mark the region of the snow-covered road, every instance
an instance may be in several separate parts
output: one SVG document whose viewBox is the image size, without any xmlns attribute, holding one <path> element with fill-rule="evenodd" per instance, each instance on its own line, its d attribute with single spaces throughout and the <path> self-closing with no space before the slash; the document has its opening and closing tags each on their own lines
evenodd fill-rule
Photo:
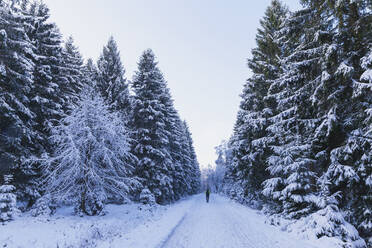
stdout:
<svg viewBox="0 0 372 248">
<path fill-rule="evenodd" d="M 224 197 L 215 194 L 211 195 L 210 203 L 206 203 L 204 194 L 199 194 L 166 206 L 147 206 L 137 203 L 133 203 L 121 205 L 106 205 L 106 215 L 89 217 L 88 216 L 80 217 L 73 214 L 73 207 L 61 207 L 54 216 L 33 217 L 27 212 L 22 214 L 13 221 L 0 226 L 0 247 L 15 248 L 27 248 L 31 247 L 44 248 L 54 247 L 67 248 L 77 247 L 84 248 L 96 247 L 101 248 L 220 248 L 316 248 L 324 247 L 329 248 L 342 247 L 338 245 L 333 245 L 329 242 L 325 243 L 320 240 L 311 239 L 312 241 L 300 239 L 295 233 L 301 233 L 301 228 L 291 227 L 292 233 L 282 231 L 277 227 L 265 223 L 266 217 L 247 207 L 234 202 Z"/>
<path fill-rule="evenodd" d="M 188 247 L 193 248 L 217 248 L 222 247 L 241 248 L 317 248 L 308 241 L 300 240 L 288 233 L 280 231 L 278 228 L 264 223 L 265 217 L 253 210 L 239 204 L 233 202 L 228 199 L 212 193 L 210 203 L 206 204 L 204 195 L 197 195 L 174 205 L 158 220 L 138 226 L 130 232 L 117 239 L 106 242 L 100 247 L 133 247 L 140 248 L 144 247 L 165 248 L 184 248 Z"/>
</svg>

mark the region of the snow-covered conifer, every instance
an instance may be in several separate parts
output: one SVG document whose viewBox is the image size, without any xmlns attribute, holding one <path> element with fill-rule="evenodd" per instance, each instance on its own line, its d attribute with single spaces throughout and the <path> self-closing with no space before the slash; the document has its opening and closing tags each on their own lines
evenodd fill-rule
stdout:
<svg viewBox="0 0 372 248">
<path fill-rule="evenodd" d="M 267 136 L 266 127 L 269 125 L 268 118 L 274 114 L 275 102 L 270 99 L 266 100 L 267 93 L 273 81 L 278 78 L 280 70 L 280 58 L 282 55 L 282 49 L 277 41 L 280 39 L 279 32 L 285 20 L 288 10 L 280 1 L 274 0 L 267 9 L 263 18 L 260 22 L 261 26 L 258 30 L 256 37 L 257 48 L 252 50 L 253 57 L 248 60 L 248 65 L 253 73 L 252 77 L 248 79 L 244 86 L 241 96 L 242 98 L 231 144 L 233 148 L 233 166 L 244 184 L 245 194 L 257 195 L 255 197 L 259 197 L 258 190 L 262 188 L 261 184 L 267 178 L 268 174 L 266 170 L 266 160 L 270 152 L 269 144 L 273 141 Z"/>
<path fill-rule="evenodd" d="M 152 193 L 151 192 L 149 189 L 145 188 L 141 191 L 139 198 L 139 201 L 144 204 L 148 204 L 152 205 L 156 203 L 154 194 Z"/>
<path fill-rule="evenodd" d="M 191 180 L 190 179 L 191 192 L 188 193 L 190 194 L 194 194 L 198 192 L 199 192 L 201 185 L 201 173 L 199 163 L 198 161 L 193 143 L 193 141 L 190 130 L 186 121 L 184 121 L 183 124 L 184 133 L 186 140 L 186 146 L 187 150 L 184 151 L 187 155 L 186 159 L 189 159 L 191 164 L 190 163 L 189 170 L 185 172 L 188 175 Z"/>
<path fill-rule="evenodd" d="M 131 178 L 134 170 L 135 158 L 131 155 L 130 150 L 127 131 L 117 115 L 109 112 L 102 98 L 87 88 L 82 94 L 79 103 L 73 107 L 70 114 L 62 119 L 52 130 L 51 140 L 55 143 L 56 148 L 52 156 L 41 160 L 44 166 L 44 189 L 46 193 L 51 195 L 55 200 L 74 204 L 77 212 L 81 212 L 88 215 L 95 215 L 100 213 L 105 203 L 111 199 L 128 199 L 133 189 L 138 186 L 137 179 Z"/>
<path fill-rule="evenodd" d="M 62 110 L 63 100 L 61 95 L 59 77 L 59 68 L 58 66 L 61 62 L 62 51 L 61 40 L 61 35 L 58 29 L 54 23 L 50 23 L 49 18 L 49 9 L 45 4 L 34 2 L 28 9 L 29 14 L 32 18 L 31 26 L 28 32 L 28 36 L 32 42 L 35 56 L 33 59 L 35 65 L 33 74 L 34 78 L 33 86 L 31 92 L 31 97 L 30 108 L 35 114 L 35 125 L 33 128 L 36 134 L 34 140 L 42 146 L 39 151 L 40 153 L 50 150 L 50 146 L 47 139 L 49 135 L 48 129 L 52 125 L 53 121 L 60 119 L 63 114 Z"/>
<path fill-rule="evenodd" d="M 33 128 L 35 115 L 30 108 L 30 92 L 33 86 L 33 78 L 34 64 L 32 60 L 35 56 L 33 51 L 31 42 L 27 35 L 24 27 L 28 22 L 19 5 L 14 1 L 1 1 L 0 4 L 0 120 L 0 167 L 7 169 L 11 169 L 14 177 L 14 184 L 20 194 L 28 196 L 35 194 L 34 189 L 28 188 L 28 178 L 35 173 L 34 168 L 24 165 L 23 163 L 35 150 L 34 137 L 34 132 Z"/>
<path fill-rule="evenodd" d="M 144 186 L 148 188 L 155 196 L 157 203 L 163 203 L 171 201 L 174 195 L 171 174 L 172 160 L 169 149 L 169 132 L 166 128 L 167 108 L 161 100 L 166 89 L 166 84 L 162 74 L 159 69 L 155 60 L 155 56 L 152 50 L 146 50 L 141 57 L 138 66 L 138 70 L 136 71 L 132 81 L 132 87 L 134 91 L 132 126 L 134 131 L 133 136 L 134 143 L 133 146 L 133 152 L 139 160 L 137 168 L 137 175 L 145 180 Z"/>
<path fill-rule="evenodd" d="M 357 126 L 358 129 L 354 130 L 348 140 L 348 146 L 351 151 L 354 151 L 352 155 L 356 154 L 359 156 L 353 162 L 358 178 L 358 183 L 354 185 L 354 189 L 352 193 L 353 206 L 355 214 L 354 223 L 360 232 L 362 237 L 367 239 L 372 246 L 372 163 L 372 93 L 372 52 L 368 52 L 361 60 L 361 66 L 364 71 L 360 78 L 360 82 L 356 82 L 357 86 L 354 90 L 354 95 L 362 104 L 364 112 L 361 113 L 363 117 L 363 123 Z"/>
<path fill-rule="evenodd" d="M 271 144 L 272 154 L 268 160 L 269 164 L 268 169 L 271 175 L 266 181 L 263 193 L 271 199 L 280 203 L 279 211 L 283 211 L 287 217 L 300 217 L 314 211 L 315 192 L 316 167 L 321 164 L 315 159 L 315 140 L 313 135 L 316 125 L 320 123 L 320 119 L 313 115 L 314 111 L 311 98 L 311 94 L 316 88 L 319 82 L 318 72 L 324 46 L 320 41 L 322 33 L 326 27 L 321 19 L 310 7 L 291 14 L 280 32 L 284 34 L 282 39 L 284 55 L 281 61 L 281 74 L 271 85 L 267 97 L 273 100 L 277 105 L 275 113 L 270 119 L 271 125 L 267 128 L 269 135 L 276 141 Z"/>
<path fill-rule="evenodd" d="M 65 100 L 64 109 L 66 111 L 69 109 L 70 105 L 75 103 L 79 100 L 80 92 L 84 87 L 82 77 L 83 60 L 81 55 L 77 47 L 75 46 L 73 38 L 71 36 L 65 41 L 62 53 L 62 62 L 60 66 L 59 65 L 60 73 L 61 91 L 63 96 Z"/>
<path fill-rule="evenodd" d="M 117 45 L 113 37 L 111 36 L 106 46 L 103 47 L 103 50 L 97 62 L 98 75 L 97 82 L 97 87 L 99 91 L 103 97 L 107 102 L 112 110 L 121 111 L 123 114 L 128 115 L 131 109 L 129 92 L 128 85 L 124 76 L 125 71 L 120 58 L 120 53 L 118 49 Z"/>
<path fill-rule="evenodd" d="M 14 194 L 15 188 L 11 183 L 12 177 L 11 175 L 4 175 L 4 184 L 0 186 L 0 222 L 4 222 L 9 221 L 13 219 L 16 212 L 16 195 Z"/>
<path fill-rule="evenodd" d="M 90 58 L 89 58 L 83 67 L 83 75 L 85 82 L 86 80 L 87 85 L 93 88 L 97 87 L 96 86 L 95 84 L 97 83 L 98 77 L 98 70 L 95 65 L 92 59 Z"/>
</svg>

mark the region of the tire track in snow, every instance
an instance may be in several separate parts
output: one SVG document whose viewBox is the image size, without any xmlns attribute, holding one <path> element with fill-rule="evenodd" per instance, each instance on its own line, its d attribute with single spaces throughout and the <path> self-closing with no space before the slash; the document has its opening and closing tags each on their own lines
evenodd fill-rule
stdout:
<svg viewBox="0 0 372 248">
<path fill-rule="evenodd" d="M 176 232 L 178 226 L 182 224 L 183 220 L 187 219 L 186 215 L 195 207 L 197 196 L 192 196 L 168 207 L 167 211 L 166 211 L 157 218 L 145 222 L 128 232 L 123 234 L 116 238 L 107 242 L 103 242 L 97 245 L 97 248 L 145 248 L 160 248 L 164 246 L 165 242 L 172 237 L 172 233 Z"/>
<path fill-rule="evenodd" d="M 158 248 L 162 248 L 166 247 L 166 246 L 171 238 L 172 238 L 174 234 L 178 228 L 184 221 L 188 214 L 189 213 L 185 213 L 185 214 L 176 225 L 167 236 L 158 246 L 155 247 Z"/>
</svg>

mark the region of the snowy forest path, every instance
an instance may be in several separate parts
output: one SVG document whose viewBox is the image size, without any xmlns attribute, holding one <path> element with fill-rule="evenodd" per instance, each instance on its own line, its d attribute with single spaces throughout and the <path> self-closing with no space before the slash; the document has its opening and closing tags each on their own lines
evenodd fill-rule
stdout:
<svg viewBox="0 0 372 248">
<path fill-rule="evenodd" d="M 277 228 L 264 223 L 264 217 L 259 215 L 253 210 L 215 194 L 211 194 L 210 203 L 206 203 L 204 195 L 200 195 L 195 199 L 197 207 L 193 207 L 193 211 L 189 212 L 181 223 L 161 248 L 172 248 L 177 247 L 181 248 L 194 247 L 207 248 L 207 247 L 264 248 L 293 248 L 297 247 L 308 248 L 316 248 L 304 241 L 295 240 L 286 233 L 282 232 Z"/>
<path fill-rule="evenodd" d="M 200 194 L 178 203 L 170 207 L 167 211 L 159 220 L 139 226 L 131 232 L 123 235 L 120 239 L 112 241 L 109 247 L 131 247 L 178 248 L 206 248 L 210 247 L 217 248 L 221 247 L 228 248 L 294 248 L 315 248 L 317 247 L 304 240 L 300 240 L 288 233 L 279 230 L 278 228 L 265 223 L 265 216 L 259 215 L 256 211 L 234 202 L 224 197 L 214 194 L 211 195 L 209 203 L 206 203 L 204 194 Z"/>
</svg>

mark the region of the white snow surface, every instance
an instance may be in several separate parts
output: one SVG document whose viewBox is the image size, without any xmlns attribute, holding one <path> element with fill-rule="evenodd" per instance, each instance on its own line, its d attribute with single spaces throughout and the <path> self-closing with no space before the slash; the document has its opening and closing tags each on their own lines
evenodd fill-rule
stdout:
<svg viewBox="0 0 372 248">
<path fill-rule="evenodd" d="M 117 237 L 128 232 L 136 226 L 158 218 L 167 210 L 167 207 L 160 206 L 152 207 L 140 204 L 128 204 L 124 205 L 108 205 L 105 207 L 106 215 L 102 216 L 88 216 L 80 217 L 73 214 L 73 207 L 64 207 L 57 210 L 56 214 L 50 217 L 32 217 L 30 213 L 26 213 L 19 216 L 13 221 L 9 222 L 4 225 L 0 225 L 0 247 L 15 248 L 43 248 L 56 247 L 60 248 L 69 247 L 97 247 L 97 244 Z"/>
<path fill-rule="evenodd" d="M 294 233 L 283 232 L 279 228 L 265 223 L 266 217 L 258 212 L 216 194 L 211 195 L 210 202 L 206 204 L 204 195 L 200 194 L 186 199 L 172 205 L 151 207 L 138 204 L 118 205 L 109 205 L 105 208 L 107 212 L 106 216 L 89 217 L 80 217 L 72 215 L 72 208 L 62 208 L 52 217 L 36 218 L 26 214 L 19 216 L 16 220 L 0 226 L 0 246 L 9 248 L 16 247 L 64 247 L 137 248 L 209 248 L 241 248 L 331 248 L 338 247 L 322 240 L 302 240 Z"/>
</svg>

